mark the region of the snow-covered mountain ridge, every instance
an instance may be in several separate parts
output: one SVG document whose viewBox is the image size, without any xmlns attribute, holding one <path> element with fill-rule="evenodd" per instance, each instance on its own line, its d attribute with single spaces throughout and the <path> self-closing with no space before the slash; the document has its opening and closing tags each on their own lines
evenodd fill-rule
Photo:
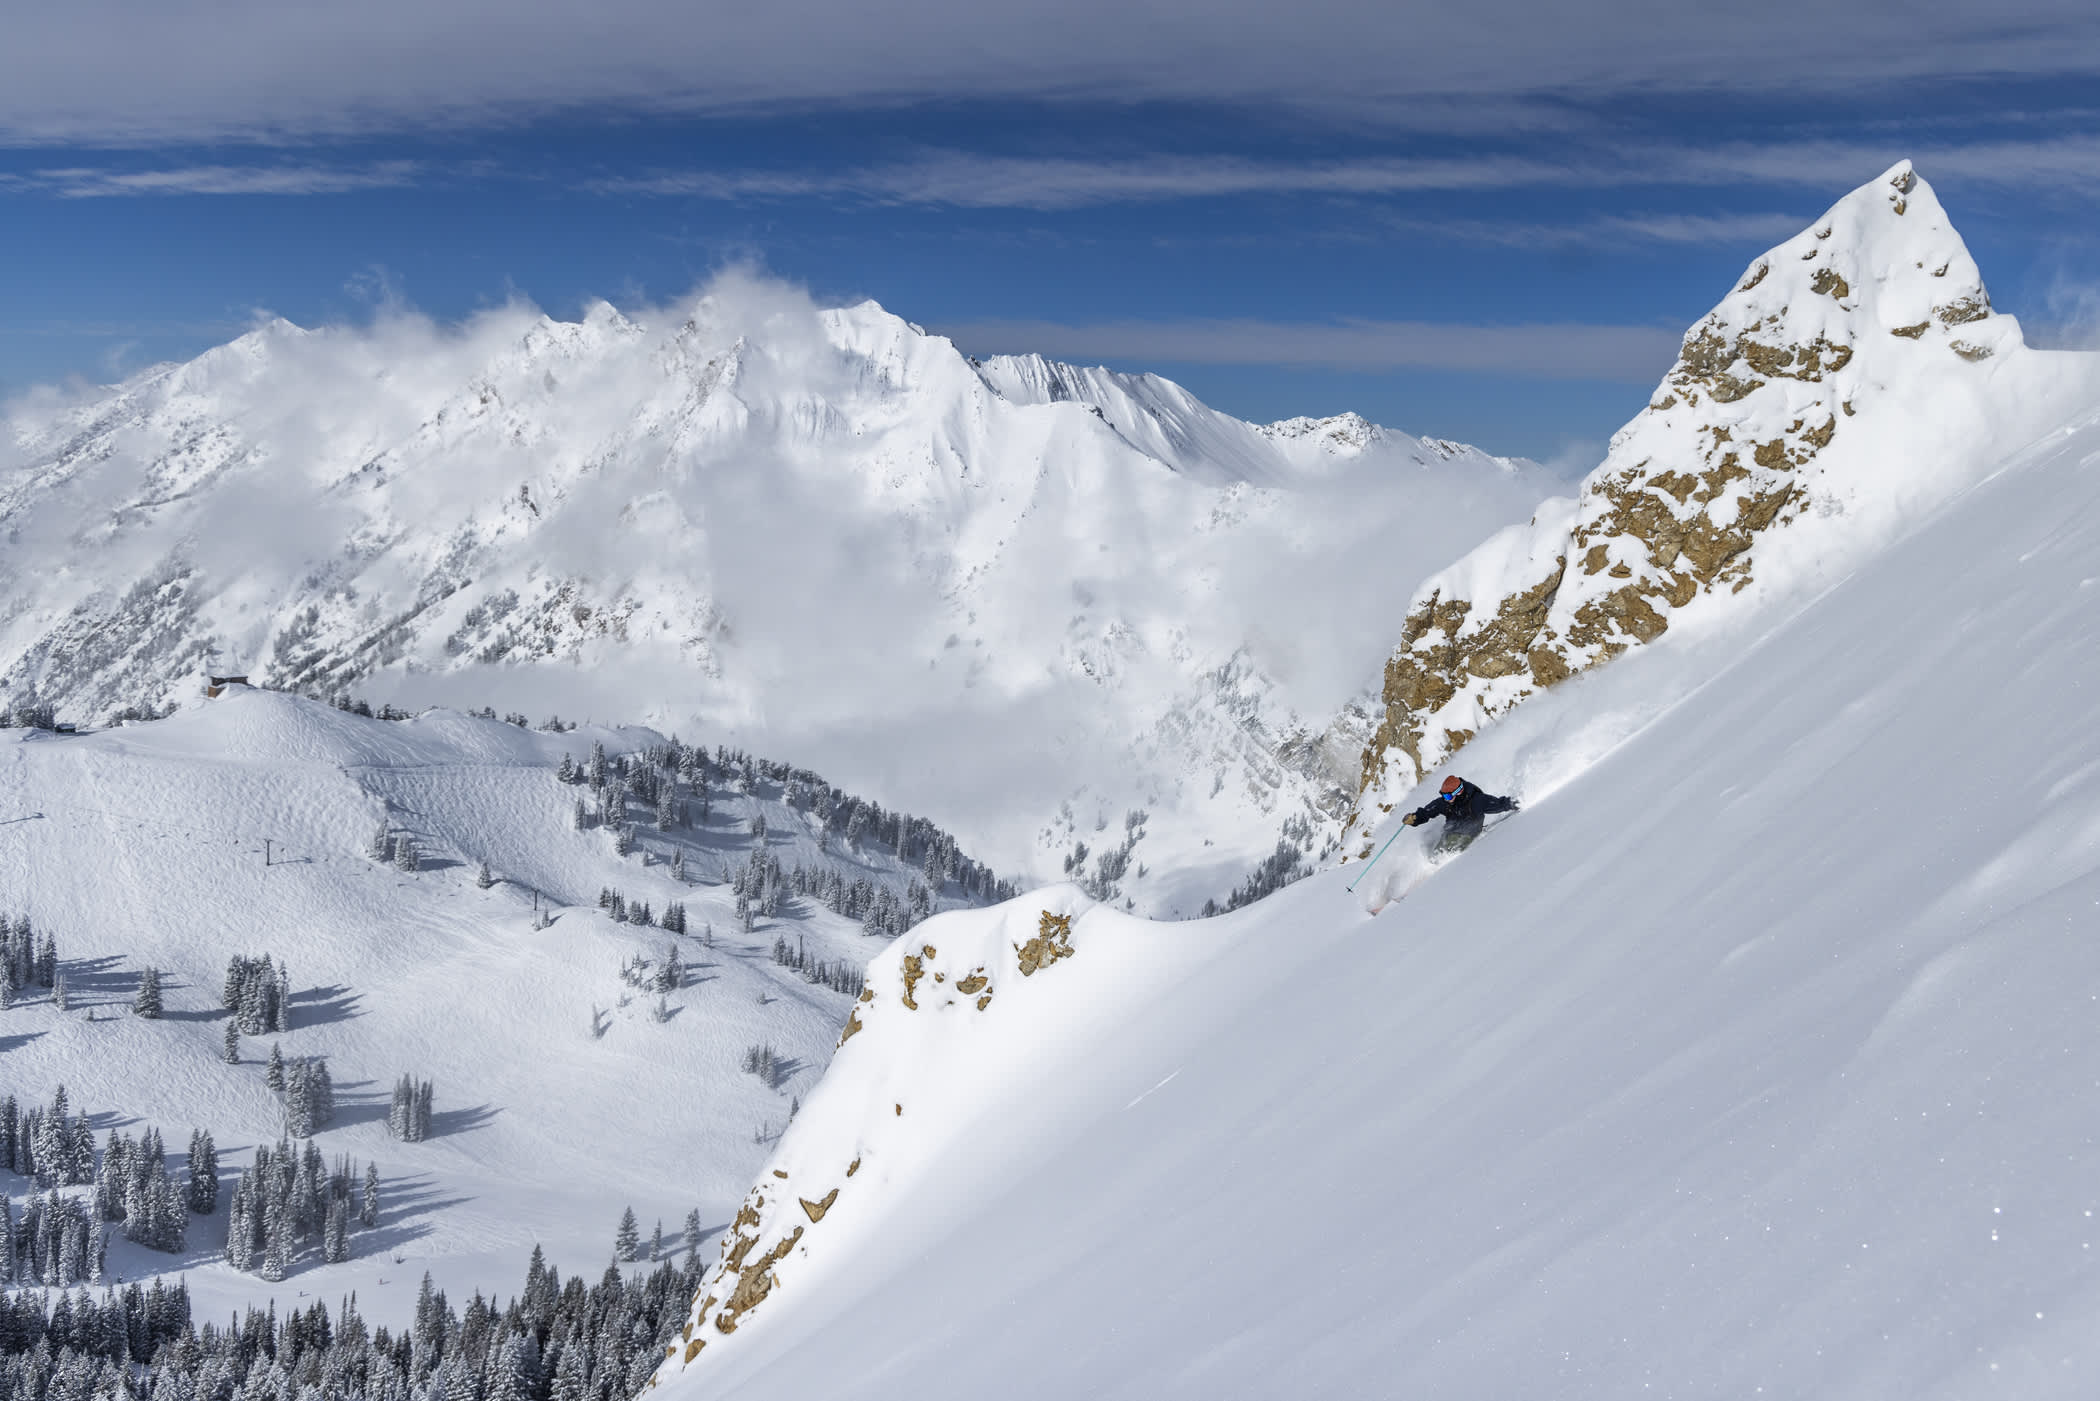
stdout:
<svg viewBox="0 0 2100 1401">
<path fill-rule="evenodd" d="M 2094 356 L 2029 350 L 2014 319 L 1994 312 L 1977 267 L 1930 188 L 1905 161 L 1843 199 L 1806 230 L 1754 261 L 1728 296 L 1687 333 L 1681 354 L 1646 408 L 1614 437 L 1606 460 L 1584 480 L 1576 497 L 1543 502 L 1528 524 L 1505 530 L 1416 588 L 1382 682 L 1383 717 L 1362 756 L 1361 781 L 1367 801 L 1403 793 L 1525 698 L 1675 628 L 1717 625 L 1775 599 L 1800 598 L 1845 573 L 2017 445 L 2040 434 L 2100 388 Z"/>
<path fill-rule="evenodd" d="M 977 362 L 872 303 L 825 309 L 762 279 L 728 276 L 691 304 L 629 317 L 602 303 L 571 324 L 512 307 L 445 331 L 410 319 L 310 332 L 277 320 L 203 356 L 73 400 L 47 392 L 11 406 L 0 458 L 0 697 L 85 722 L 180 701 L 212 669 L 314 694 L 575 714 L 699 729 L 802 761 L 968 832 L 998 865 L 1052 872 L 1073 843 L 1044 821 L 1072 798 L 1078 834 L 1144 807 L 1157 844 L 1179 823 L 1203 869 L 1190 890 L 1217 894 L 1271 846 L 1283 817 L 1345 806 L 1352 775 L 1277 762 L 1277 747 L 1357 689 L 1379 625 L 1347 608 L 1352 566 L 1388 561 L 1455 529 L 1473 535 L 1519 514 L 1542 488 L 1529 466 L 1377 428 L 1352 415 L 1257 428 L 1207 408 L 1172 382 L 1018 356 Z M 1004 747 L 997 775 L 949 757 Z"/>
<path fill-rule="evenodd" d="M 1052 1398 L 1785 1396 L 2075 1401 L 2100 1391 L 2100 1141 L 2082 1110 L 2099 1078 L 2100 732 L 2092 723 L 2094 598 L 2100 597 L 2100 396 L 1987 463 L 1962 463 L 1970 483 L 1854 557 L 1802 608 L 1723 613 L 1526 699 L 1466 745 L 1468 772 L 1522 794 L 1524 809 L 1453 862 L 1430 866 L 1430 840 L 1382 816 L 1369 835 L 1397 840 L 1378 868 L 1324 870 L 1253 907 L 1216 920 L 1151 924 L 1056 888 L 927 922 L 879 958 L 833 1066 L 752 1186 L 650 1398 Z"/>
</svg>

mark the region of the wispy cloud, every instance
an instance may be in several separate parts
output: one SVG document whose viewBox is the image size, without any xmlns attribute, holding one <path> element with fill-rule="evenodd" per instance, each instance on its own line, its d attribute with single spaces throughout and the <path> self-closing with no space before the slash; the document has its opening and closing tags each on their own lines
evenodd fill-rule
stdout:
<svg viewBox="0 0 2100 1401">
<path fill-rule="evenodd" d="M 261 165 L 195 165 L 163 169 L 131 170 L 103 167 L 79 167 L 44 169 L 0 183 L 0 193 L 42 192 L 64 198 L 92 198 L 181 195 L 275 195 L 290 196 L 345 193 L 411 184 L 420 170 L 417 162 L 389 161 L 353 167 L 283 164 Z"/>
<path fill-rule="evenodd" d="M 1650 214 L 1599 217 L 1553 223 L 1515 219 L 1500 222 L 1474 219 L 1392 219 L 1384 227 L 1460 242 L 1483 243 L 1522 248 L 1615 247 L 1641 243 L 1688 245 L 1774 244 L 1799 232 L 1813 216 L 1812 210 L 1799 213 L 1754 213 L 1714 215 Z"/>
<path fill-rule="evenodd" d="M 1929 80 L 2090 79 L 2100 68 L 2100 35 L 2087 0 L 1768 1 L 1758 6 L 1575 6 L 1555 1 L 1309 0 L 1283 7 L 1263 0 L 928 0 L 901 7 L 814 0 L 742 6 L 686 0 L 367 0 L 355 6 L 286 5 L 279 0 L 221 0 L 209 7 L 76 0 L 16 8 L 0 58 L 0 139 L 24 143 L 173 143 L 495 124 L 608 105 L 625 112 L 867 109 L 924 102 L 1185 103 L 1313 112 L 1390 129 L 1425 121 L 1443 130 L 1475 104 L 1530 107 L 1551 127 L 1555 108 L 1624 96 L 1769 97 L 1782 121 L 1813 115 L 1817 100 L 1920 90 Z"/>
<path fill-rule="evenodd" d="M 1523 325 L 1475 325 L 1401 321 L 1278 322 L 1253 319 L 1183 319 L 1158 321 L 1123 320 L 1084 324 L 1029 320 L 981 320 L 935 327 L 962 348 L 981 354 L 1035 352 L 1066 359 L 1119 361 L 1128 364 L 1204 363 L 1268 365 L 1369 371 L 1411 368 L 1652 385 L 1666 372 L 1678 351 L 1682 334 L 1659 327 L 1562 323 Z"/>
<path fill-rule="evenodd" d="M 2100 193 L 2100 135 L 2078 134 L 2032 140 L 1910 146 L 1897 142 L 1795 142 L 1646 148 L 1630 155 L 1572 152 L 1555 157 L 1507 156 L 1281 161 L 1212 155 L 1163 155 L 1099 160 L 997 156 L 937 150 L 910 160 L 832 171 L 688 170 L 606 178 L 593 186 L 607 193 L 750 200 L 818 197 L 855 198 L 880 203 L 1052 211 L 1113 204 L 1270 195 L 1384 197 L 1421 193 L 1553 188 L 1708 188 L 1733 185 L 1827 189 L 1859 183 L 1903 156 L 1914 156 L 1922 171 L 1997 186 L 2044 186 L 2088 196 Z M 1598 233 L 1667 242 L 1718 242 L 1794 231 L 1780 215 L 1668 216 L 1623 219 Z M 1478 227 L 1475 233 L 1508 241 L 1586 241 L 1589 233 L 1536 224 Z"/>
</svg>

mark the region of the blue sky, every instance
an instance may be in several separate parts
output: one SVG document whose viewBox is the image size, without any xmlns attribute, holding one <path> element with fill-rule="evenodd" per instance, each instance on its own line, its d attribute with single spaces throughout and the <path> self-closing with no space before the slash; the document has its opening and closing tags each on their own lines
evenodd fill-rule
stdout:
<svg viewBox="0 0 2100 1401">
<path fill-rule="evenodd" d="M 362 319 L 390 300 L 448 319 L 514 296 L 570 316 L 591 296 L 630 306 L 676 298 L 728 262 L 755 262 L 830 299 L 870 297 L 980 353 L 1025 350 L 1169 374 L 1224 410 L 1255 419 L 1355 409 L 1388 424 L 1585 467 L 1667 366 L 1677 338 L 1752 257 L 1901 156 L 1915 157 L 1973 247 L 2000 308 L 2020 314 L 2037 341 L 2090 341 L 2100 295 L 2100 26 L 2086 5 L 1794 4 L 1710 16 L 1645 2 L 1601 11 L 1532 3 L 1263 6 L 1235 0 L 850 6 L 813 0 L 769 5 L 374 0 L 359 7 L 85 1 L 15 23 L 0 59 L 0 394 L 68 376 L 103 380 L 231 338 L 265 309 L 303 324 Z"/>
</svg>

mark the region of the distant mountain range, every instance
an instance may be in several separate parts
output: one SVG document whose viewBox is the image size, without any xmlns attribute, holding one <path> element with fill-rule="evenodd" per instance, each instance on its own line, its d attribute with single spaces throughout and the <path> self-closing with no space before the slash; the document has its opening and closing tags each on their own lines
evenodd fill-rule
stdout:
<svg viewBox="0 0 2100 1401">
<path fill-rule="evenodd" d="M 1465 540 L 1524 513 L 1549 484 L 1533 465 L 1377 427 L 1354 415 L 1254 426 L 1207 408 L 1175 383 L 1021 356 L 978 361 L 872 303 L 825 310 L 780 285 L 730 276 L 688 306 L 630 317 L 601 302 L 574 324 L 511 308 L 444 330 L 413 320 L 310 332 L 278 319 L 195 359 L 75 398 L 37 395 L 11 408 L 0 466 L 0 697 L 85 724 L 187 701 L 215 670 L 314 695 L 640 721 L 795 757 L 962 830 L 1000 868 L 1057 875 L 1077 846 L 1142 809 L 1151 844 L 1117 885 L 1163 913 L 1223 892 L 1272 847 L 1284 818 L 1327 819 L 1347 806 L 1366 717 L 1343 744 L 1318 742 L 1391 639 L 1394 595 Z M 1169 863 L 1189 876 L 1173 888 L 1146 883 Z"/>
</svg>

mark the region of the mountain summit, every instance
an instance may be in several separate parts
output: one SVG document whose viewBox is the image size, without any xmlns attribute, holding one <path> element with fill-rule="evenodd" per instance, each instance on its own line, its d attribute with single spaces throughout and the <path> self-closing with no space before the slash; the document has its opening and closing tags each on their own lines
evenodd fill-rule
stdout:
<svg viewBox="0 0 2100 1401">
<path fill-rule="evenodd" d="M 1686 334 L 1680 355 L 1645 409 L 1614 437 L 1606 460 L 1584 480 L 1576 497 L 1543 503 L 1529 523 L 1500 533 L 1417 588 L 1382 683 L 1383 718 L 1362 756 L 1364 789 L 1409 788 L 1522 699 L 1750 593 L 1790 592 L 1807 580 L 1827 580 L 1968 481 L 2044 403 L 2061 402 L 2077 380 L 2062 358 L 2027 349 L 2013 318 L 1995 313 L 1977 267 L 1931 189 L 1906 160 L 1845 197 L 1806 230 L 1752 262 L 1733 290 Z"/>
<path fill-rule="evenodd" d="M 1432 537 L 1512 519 L 1541 489 L 1524 465 L 1339 418 L 1256 427 L 1210 409 L 1172 382 L 1020 356 L 977 361 L 872 302 L 822 309 L 780 283 L 727 275 L 689 304 L 627 315 L 601 302 L 575 323 L 509 307 L 446 330 L 409 318 L 311 332 L 276 320 L 198 358 L 65 405 L 35 399 L 14 408 L 0 465 L 0 700 L 41 701 L 79 722 L 165 707 L 214 670 L 315 694 L 648 720 L 792 753 L 915 808 L 972 824 L 976 770 L 945 755 L 964 733 L 1041 753 L 1006 766 L 985 802 L 1013 824 L 993 855 L 1007 869 L 1049 865 L 1136 807 L 1163 818 L 1186 786 L 1217 841 L 1193 903 L 1224 890 L 1273 845 L 1282 818 L 1345 805 L 1346 775 L 1309 776 L 1277 764 L 1275 736 L 1329 711 L 1356 687 L 1381 623 L 1343 606 L 1362 570 L 1398 555 L 1427 565 Z M 1041 822 L 1086 788 L 1088 810 L 1047 836 Z M 1304 616 L 1342 618 L 1308 637 Z M 1279 559 L 1321 564 L 1277 577 Z"/>
</svg>

